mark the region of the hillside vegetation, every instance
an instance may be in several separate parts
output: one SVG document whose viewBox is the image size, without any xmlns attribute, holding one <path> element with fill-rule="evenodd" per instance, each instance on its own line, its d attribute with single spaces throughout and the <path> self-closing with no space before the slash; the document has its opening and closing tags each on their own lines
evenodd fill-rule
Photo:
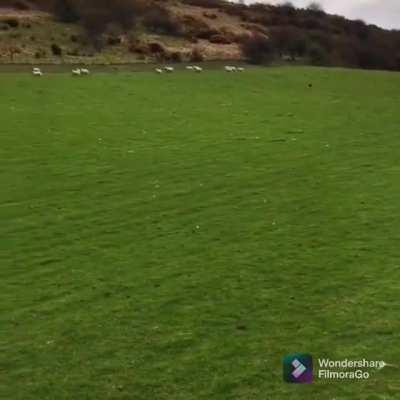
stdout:
<svg viewBox="0 0 400 400">
<path fill-rule="evenodd" d="M 256 4 L 249 6 L 218 0 L 115 0 L 111 2 L 106 0 L 4 0 L 0 9 L 0 62 L 79 62 L 196 61 L 222 59 L 245 59 L 253 63 L 284 62 L 309 63 L 315 65 L 340 66 L 396 70 L 400 70 L 400 31 L 390 31 L 359 21 L 350 21 L 340 16 L 328 15 L 316 6 L 298 10 L 289 4 L 278 6 Z"/>
</svg>

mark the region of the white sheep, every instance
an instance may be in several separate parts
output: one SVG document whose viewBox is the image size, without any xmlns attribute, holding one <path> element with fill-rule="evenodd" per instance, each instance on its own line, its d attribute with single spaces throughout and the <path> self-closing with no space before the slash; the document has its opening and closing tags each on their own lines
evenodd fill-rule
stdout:
<svg viewBox="0 0 400 400">
<path fill-rule="evenodd" d="M 172 67 L 164 67 L 164 69 L 167 73 L 171 73 L 174 72 L 174 68 Z"/>
<path fill-rule="evenodd" d="M 156 72 L 159 74 L 162 74 L 163 72 L 164 71 L 160 68 L 156 68 L 155 71 Z"/>
<path fill-rule="evenodd" d="M 194 67 L 190 65 L 191 66 L 186 66 L 186 69 L 189 70 L 194 70 Z"/>
<path fill-rule="evenodd" d="M 225 66 L 225 71 L 228 72 L 236 72 L 237 70 L 238 69 L 234 66 Z"/>
<path fill-rule="evenodd" d="M 193 68 L 195 72 L 200 73 L 204 70 L 202 68 L 198 66 L 194 66 Z"/>
<path fill-rule="evenodd" d="M 73 69 L 72 71 L 72 75 L 75 76 L 80 76 L 81 74 L 81 69 L 77 68 L 79 69 Z"/>
<path fill-rule="evenodd" d="M 43 74 L 40 68 L 36 67 L 35 66 L 32 70 L 32 74 L 38 76 L 42 76 Z"/>
<path fill-rule="evenodd" d="M 245 68 L 241 67 L 238 67 L 237 70 L 238 72 L 242 72 L 245 71 Z"/>
<path fill-rule="evenodd" d="M 84 75 L 89 75 L 90 73 L 89 69 L 85 68 L 81 68 L 83 69 L 80 69 L 81 74 Z"/>
</svg>

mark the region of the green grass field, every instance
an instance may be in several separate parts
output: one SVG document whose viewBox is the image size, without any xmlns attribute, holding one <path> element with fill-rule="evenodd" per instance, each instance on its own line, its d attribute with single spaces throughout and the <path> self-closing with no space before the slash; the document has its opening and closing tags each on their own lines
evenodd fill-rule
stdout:
<svg viewBox="0 0 400 400">
<path fill-rule="evenodd" d="M 317 357 L 382 360 L 397 365 L 400 358 L 400 251 L 399 74 L 304 68 L 251 69 L 240 75 L 213 71 L 198 75 L 184 72 L 160 76 L 152 73 L 104 74 L 75 79 L 68 74 L 55 74 L 36 79 L 27 74 L 0 74 L 0 398 L 7 400 L 176 400 L 287 400 L 388 400 L 400 398 L 399 368 L 370 369 L 371 379 L 359 382 L 317 381 L 312 385 L 289 385 L 282 381 L 282 357 L 289 352 L 308 352 Z"/>
</svg>

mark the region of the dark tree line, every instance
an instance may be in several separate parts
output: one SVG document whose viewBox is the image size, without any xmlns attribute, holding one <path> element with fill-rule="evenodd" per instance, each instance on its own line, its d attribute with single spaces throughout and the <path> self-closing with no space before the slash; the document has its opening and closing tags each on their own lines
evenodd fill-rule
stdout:
<svg viewBox="0 0 400 400">
<path fill-rule="evenodd" d="M 340 16 L 327 14 L 317 7 L 297 9 L 288 3 L 281 6 L 274 6 L 262 4 L 256 4 L 249 6 L 229 5 L 229 12 L 249 23 L 256 23 L 265 27 L 270 42 L 268 59 L 280 57 L 284 55 L 293 59 L 301 58 L 308 62 L 318 65 L 356 67 L 375 69 L 400 70 L 400 31 L 383 29 L 374 25 L 370 25 L 360 20 L 349 20 Z M 260 56 L 248 51 L 248 47 L 244 47 L 244 52 L 251 61 L 258 62 Z M 260 41 L 260 37 L 254 36 L 253 40 Z M 248 40 L 243 44 L 248 46 Z"/>
</svg>

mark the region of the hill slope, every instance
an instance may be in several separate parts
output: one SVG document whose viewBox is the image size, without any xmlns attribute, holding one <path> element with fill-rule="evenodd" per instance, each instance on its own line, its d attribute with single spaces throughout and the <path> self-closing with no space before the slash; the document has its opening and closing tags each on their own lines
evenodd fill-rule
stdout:
<svg viewBox="0 0 400 400">
<path fill-rule="evenodd" d="M 95 62 L 110 63 L 138 62 L 159 60 L 176 61 L 195 59 L 201 60 L 230 59 L 241 59 L 241 54 L 238 37 L 251 34 L 251 30 L 243 27 L 239 18 L 214 9 L 209 15 L 206 8 L 179 3 L 168 2 L 162 7 L 168 10 L 168 15 L 161 18 L 170 18 L 172 23 L 180 26 L 184 25 L 185 32 L 163 32 L 174 27 L 158 29 L 138 24 L 126 31 L 111 25 L 103 32 L 101 45 L 92 41 L 85 26 L 79 23 L 62 23 L 49 11 L 36 8 L 22 10 L 10 7 L 0 9 L 0 62 L 7 63 L 11 62 L 20 63 L 32 62 L 53 63 Z M 149 16 L 146 24 L 151 25 L 151 17 L 156 21 L 157 16 Z"/>
<path fill-rule="evenodd" d="M 400 31 L 388 31 L 361 21 L 350 21 L 341 16 L 329 15 L 318 9 L 296 9 L 291 6 L 274 6 L 258 4 L 248 6 L 231 3 L 220 0 L 157 0 L 143 2 L 139 0 L 116 0 L 111 3 L 104 0 L 9 0 L 0 9 L 0 62 L 5 63 L 43 62 L 48 63 L 116 63 L 152 61 L 189 61 L 239 59 L 262 62 L 275 60 L 350 67 L 400 70 Z M 244 50 L 243 42 L 259 39 Z"/>
</svg>

